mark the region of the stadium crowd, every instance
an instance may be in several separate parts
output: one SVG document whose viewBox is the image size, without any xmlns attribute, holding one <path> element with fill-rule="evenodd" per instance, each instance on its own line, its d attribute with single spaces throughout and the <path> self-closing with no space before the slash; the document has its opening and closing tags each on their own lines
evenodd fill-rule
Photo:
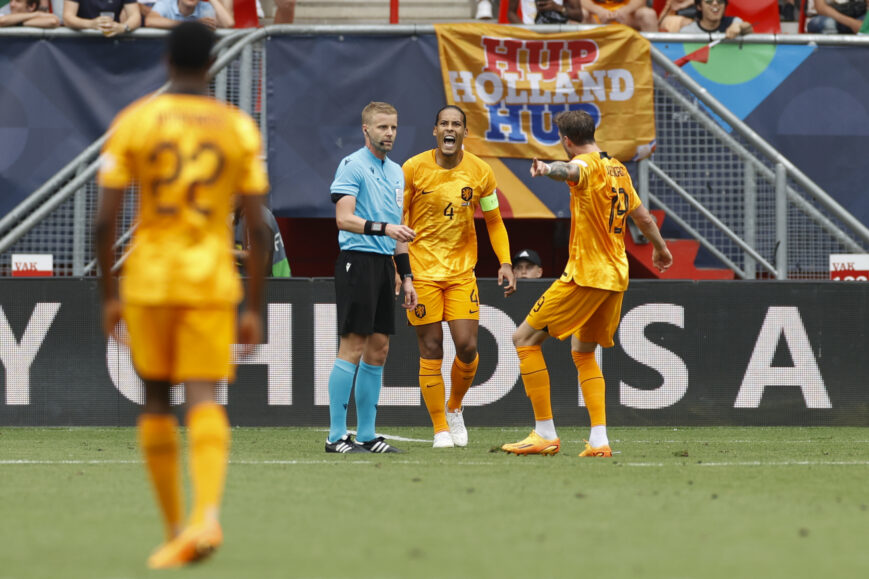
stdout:
<svg viewBox="0 0 869 579">
<path fill-rule="evenodd" d="M 107 38 L 130 32 L 142 26 L 167 29 L 172 28 L 185 21 L 198 21 L 213 29 L 235 27 L 234 0 L 146 0 L 139 2 L 131 0 L 0 0 L 0 27 L 23 26 L 42 28 L 54 28 L 62 26 L 78 30 L 100 30 Z M 275 24 L 288 24 L 294 21 L 296 0 L 274 0 L 274 10 L 270 21 Z M 266 17 L 260 1 L 256 0 L 256 12 L 260 23 Z"/>
<path fill-rule="evenodd" d="M 754 32 L 779 32 L 782 23 L 802 22 L 799 27 L 783 30 L 823 34 L 869 34 L 865 18 L 869 0 L 544 0 L 499 0 L 507 2 L 507 21 L 512 24 L 621 23 L 644 32 L 667 32 L 674 33 L 723 32 L 729 38 Z M 0 27 L 19 26 L 50 28 L 64 26 L 74 29 L 96 29 L 110 37 L 129 32 L 140 27 L 171 28 L 183 21 L 198 20 L 213 29 L 236 27 L 234 0 L 79 0 L 0 0 Z M 259 23 L 289 24 L 295 21 L 296 0 L 273 0 L 265 6 L 256 0 L 256 10 Z M 474 17 L 479 20 L 496 20 L 499 15 L 498 0 L 477 0 Z M 800 12 L 804 7 L 806 14 L 800 19 Z M 751 14 L 757 22 L 746 16 Z"/>
<path fill-rule="evenodd" d="M 554 24 L 575 23 L 594 24 L 619 22 L 643 32 L 668 32 L 673 33 L 722 32 L 731 38 L 753 32 L 779 31 L 781 22 L 805 21 L 804 29 L 796 28 L 800 32 L 835 34 L 869 33 L 869 27 L 864 26 L 868 2 L 863 0 L 758 0 L 500 0 L 508 2 L 507 20 L 515 24 Z M 489 20 L 498 18 L 498 0 L 477 0 L 475 16 L 478 20 Z M 745 19 L 746 14 L 754 15 L 763 22 L 750 22 Z M 805 6 L 806 16 L 801 20 L 799 12 Z"/>
</svg>

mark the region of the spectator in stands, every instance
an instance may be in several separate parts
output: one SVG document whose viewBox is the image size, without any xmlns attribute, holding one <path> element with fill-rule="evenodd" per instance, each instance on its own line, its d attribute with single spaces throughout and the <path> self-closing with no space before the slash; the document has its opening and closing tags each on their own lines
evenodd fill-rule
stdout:
<svg viewBox="0 0 869 579">
<path fill-rule="evenodd" d="M 63 16 L 64 0 L 40 0 L 40 6 L 38 10 L 52 13 L 57 16 L 61 26 L 63 26 Z M 1 8 L 0 12 L 2 12 Z"/>
<path fill-rule="evenodd" d="M 648 7 L 645 0 L 581 0 L 581 4 L 585 14 L 585 23 L 600 23 L 605 24 L 618 23 L 626 25 L 643 32 L 658 32 L 658 20 L 654 10 Z"/>
<path fill-rule="evenodd" d="M 583 10 L 581 0 L 509 0 L 508 17 L 509 22 L 517 24 L 553 24 L 580 23 L 583 19 Z M 521 17 L 518 13 L 521 5 Z"/>
<path fill-rule="evenodd" d="M 780 7 L 781 15 L 781 20 L 785 22 L 793 22 L 796 20 L 795 13 L 795 0 L 782 0 Z"/>
<path fill-rule="evenodd" d="M 141 12 L 142 22 L 146 23 L 148 15 L 152 10 L 156 0 L 138 0 L 139 6 Z M 234 15 L 233 0 L 221 0 L 229 13 Z M 259 0 L 256 0 L 256 4 L 257 14 L 259 18 L 263 17 L 261 5 Z"/>
<path fill-rule="evenodd" d="M 517 279 L 524 278 L 528 279 L 541 278 L 543 273 L 542 266 L 542 262 L 538 253 L 531 249 L 523 249 L 514 255 L 512 261 L 513 270 L 514 274 Z"/>
<path fill-rule="evenodd" d="M 156 0 L 139 0 L 138 2 L 142 21 L 144 25 L 147 25 L 147 17 L 153 8 Z"/>
<path fill-rule="evenodd" d="M 52 14 L 38 10 L 40 4 L 40 0 L 10 0 L 9 5 L 9 14 L 0 16 L 0 27 L 22 26 L 44 28 L 57 28 L 60 24 L 58 17 Z"/>
<path fill-rule="evenodd" d="M 698 10 L 698 14 L 695 20 L 680 29 L 679 33 L 724 33 L 727 39 L 731 39 L 753 32 L 752 24 L 744 21 L 738 17 L 725 15 L 727 0 L 695 0 L 695 4 Z"/>
<path fill-rule="evenodd" d="M 806 27 L 807 32 L 819 34 L 856 34 L 860 30 L 866 15 L 869 0 L 818 0 L 813 4 L 817 15 L 808 21 Z"/>
<path fill-rule="evenodd" d="M 147 16 L 145 23 L 147 27 L 170 29 L 176 26 L 183 21 L 199 21 L 213 30 L 219 28 L 232 28 L 235 23 L 233 16 L 222 3 L 221 0 L 157 0 Z"/>
<path fill-rule="evenodd" d="M 276 11 L 274 17 L 274 24 L 292 24 L 294 21 L 294 16 L 296 0 L 275 0 Z"/>
<path fill-rule="evenodd" d="M 694 0 L 668 0 L 658 15 L 658 23 L 660 31 L 675 33 L 695 19 L 698 13 Z"/>
<path fill-rule="evenodd" d="M 79 2 L 72 0 L 64 0 L 63 15 L 63 24 L 67 27 L 78 30 L 91 29 L 100 30 L 105 36 L 110 37 L 133 31 L 141 26 L 141 14 L 136 0 L 83 0 Z"/>
</svg>

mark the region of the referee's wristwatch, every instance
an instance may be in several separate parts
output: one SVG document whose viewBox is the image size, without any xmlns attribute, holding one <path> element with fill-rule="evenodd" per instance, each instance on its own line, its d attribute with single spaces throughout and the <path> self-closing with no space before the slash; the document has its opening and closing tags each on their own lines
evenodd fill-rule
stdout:
<svg viewBox="0 0 869 579">
<path fill-rule="evenodd" d="M 125 33 L 129 33 L 130 32 L 130 28 L 128 24 L 125 23 L 124 27 L 124 31 Z"/>
<path fill-rule="evenodd" d="M 407 279 L 413 280 L 414 278 L 413 274 L 411 273 L 407 273 L 402 276 L 402 281 L 406 280 Z"/>
</svg>

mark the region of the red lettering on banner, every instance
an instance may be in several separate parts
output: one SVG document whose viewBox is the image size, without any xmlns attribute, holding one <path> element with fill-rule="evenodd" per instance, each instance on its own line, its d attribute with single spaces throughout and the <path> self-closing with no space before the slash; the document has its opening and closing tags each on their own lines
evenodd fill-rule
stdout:
<svg viewBox="0 0 869 579">
<path fill-rule="evenodd" d="M 524 51 L 528 54 L 527 67 L 530 73 L 541 74 L 544 81 L 554 81 L 561 70 L 562 52 L 567 52 L 569 57 L 565 63 L 567 73 L 580 70 L 599 59 L 598 45 L 593 41 L 581 39 L 568 41 L 559 40 L 527 41 L 487 37 L 483 37 L 481 41 L 485 51 L 485 70 L 499 74 L 516 73 L 522 78 L 522 70 L 519 65 L 519 52 Z"/>
<path fill-rule="evenodd" d="M 520 70 L 517 65 L 518 61 L 518 50 L 523 47 L 523 42 L 518 40 L 483 37 L 481 40 L 485 50 L 485 70 L 501 74 L 506 73 L 516 73 L 521 74 Z M 507 67 L 498 67 L 502 62 Z"/>
<path fill-rule="evenodd" d="M 538 73 L 542 75 L 542 79 L 548 81 L 556 79 L 557 75 L 560 71 L 560 54 L 565 48 L 565 41 L 546 41 L 542 42 L 528 42 L 527 46 L 529 57 L 528 66 L 531 73 Z M 544 59 L 547 62 L 544 67 Z"/>
<path fill-rule="evenodd" d="M 571 55 L 571 64 L 574 70 L 580 70 L 586 66 L 598 60 L 599 54 L 598 47 L 596 43 L 589 40 L 572 40 L 567 43 L 568 49 Z"/>
</svg>

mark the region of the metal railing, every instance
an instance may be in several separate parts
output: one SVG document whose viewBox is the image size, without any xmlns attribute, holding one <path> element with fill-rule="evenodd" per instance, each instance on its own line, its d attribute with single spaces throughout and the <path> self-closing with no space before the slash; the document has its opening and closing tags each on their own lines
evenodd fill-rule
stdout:
<svg viewBox="0 0 869 579">
<path fill-rule="evenodd" d="M 96 263 L 92 239 L 92 220 L 97 208 L 98 190 L 95 181 L 100 149 L 111 133 L 107 132 L 84 150 L 44 184 L 0 220 L 0 253 L 10 250 L 16 253 L 53 253 L 55 258 L 55 274 L 79 276 L 96 274 Z M 258 91 L 265 68 L 265 52 L 260 42 L 268 35 L 264 29 L 222 31 L 214 50 L 216 59 L 209 72 L 211 79 L 210 92 L 216 97 L 236 105 L 253 116 L 265 134 L 265 109 L 256 107 L 258 97 L 265 97 Z M 118 225 L 119 231 L 123 232 L 115 244 L 118 266 L 123 262 L 123 251 L 132 236 L 137 193 L 135 186 L 128 190 Z M 74 36 L 80 33 L 62 29 L 51 31 L 34 31 L 33 36 Z M 142 36 L 164 36 L 166 31 L 147 30 L 135 32 Z M 152 94 L 156 95 L 165 91 L 165 85 Z"/>
<path fill-rule="evenodd" d="M 648 182 L 648 199 L 719 260 L 742 278 L 769 277 L 779 278 L 827 278 L 829 253 L 862 253 L 869 250 L 869 229 L 846 210 L 786 158 L 719 102 L 680 68 L 652 46 L 654 68 L 657 150 L 650 160 L 642 163 L 640 182 Z M 869 42 L 835 39 L 832 44 L 860 44 L 869 47 Z M 714 117 L 713 113 L 730 126 L 730 132 Z M 708 43 L 709 38 L 704 36 L 695 40 Z"/>
<path fill-rule="evenodd" d="M 831 253 L 861 253 L 869 250 L 869 230 L 653 46 L 657 148 L 651 159 L 640 163 L 639 190 L 646 203 L 662 209 L 685 233 L 697 239 L 710 254 L 742 278 L 827 277 L 827 256 Z M 55 272 L 60 275 L 93 275 L 96 269 L 91 238 L 91 221 L 97 205 L 96 159 L 106 136 L 102 136 L 0 221 L 0 252 L 32 253 L 47 252 L 55 254 Z M 252 114 L 260 124 L 265 139 L 266 92 L 261 90 L 266 54 L 261 42 L 270 35 L 369 34 L 404 36 L 435 33 L 431 25 L 391 25 L 335 26 L 276 25 L 260 29 L 224 31 L 216 50 L 218 57 L 213 68 L 212 93 Z M 807 42 L 869 46 L 869 39 L 842 37 L 757 35 L 740 39 L 745 43 L 803 44 Z M 131 236 L 136 190 L 131 188 L 118 226 L 123 233 L 116 245 L 119 260 Z M 648 39 L 684 42 L 708 42 L 708 36 L 647 34 Z M 45 31 L 16 29 L 10 35 L 45 37 L 82 34 L 66 30 Z M 527 26 L 540 32 L 583 30 L 587 26 Z M 134 33 L 143 36 L 161 36 L 163 31 L 145 30 Z M 725 130 L 712 114 L 724 120 L 732 130 Z"/>
</svg>

